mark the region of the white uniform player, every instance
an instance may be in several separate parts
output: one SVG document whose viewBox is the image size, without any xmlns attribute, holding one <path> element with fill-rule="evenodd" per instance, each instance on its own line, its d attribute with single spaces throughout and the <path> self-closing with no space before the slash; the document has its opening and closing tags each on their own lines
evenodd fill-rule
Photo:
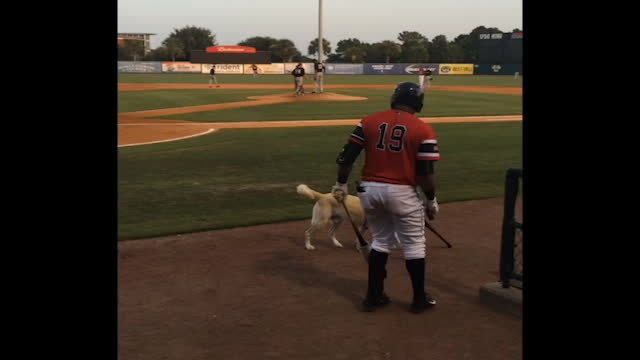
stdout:
<svg viewBox="0 0 640 360">
<path fill-rule="evenodd" d="M 296 89 L 294 95 L 295 96 L 304 95 L 304 78 L 305 72 L 304 68 L 301 63 L 298 63 L 294 70 L 293 69 L 292 74 L 294 77 L 295 85 Z"/>
<path fill-rule="evenodd" d="M 314 61 L 315 69 L 315 92 L 318 93 L 323 93 L 324 77 L 325 69 L 325 65 L 321 62 Z"/>
</svg>

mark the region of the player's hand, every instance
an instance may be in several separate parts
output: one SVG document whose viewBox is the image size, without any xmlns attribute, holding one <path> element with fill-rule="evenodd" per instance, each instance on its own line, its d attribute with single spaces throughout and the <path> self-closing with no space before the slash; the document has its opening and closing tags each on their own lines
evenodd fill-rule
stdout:
<svg viewBox="0 0 640 360">
<path fill-rule="evenodd" d="M 427 200 L 427 202 L 425 208 L 427 216 L 429 220 L 433 220 L 438 213 L 439 212 L 439 208 L 438 203 L 436 197 L 435 199 L 435 196 L 433 200 Z"/>
<path fill-rule="evenodd" d="M 335 182 L 337 183 L 332 187 L 331 192 L 334 197 L 337 200 L 341 202 L 344 201 L 345 198 L 348 194 L 348 187 L 347 183 L 343 184 L 339 182 Z"/>
</svg>

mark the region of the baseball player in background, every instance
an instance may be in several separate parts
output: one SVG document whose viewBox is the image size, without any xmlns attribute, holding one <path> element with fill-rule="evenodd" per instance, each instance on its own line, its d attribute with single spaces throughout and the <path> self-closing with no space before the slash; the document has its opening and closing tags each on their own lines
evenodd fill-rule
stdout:
<svg viewBox="0 0 640 360">
<path fill-rule="evenodd" d="M 253 72 L 253 76 L 254 78 L 257 77 L 258 73 L 258 68 L 256 64 L 252 64 L 251 67 L 251 68 Z"/>
<path fill-rule="evenodd" d="M 421 67 L 418 73 L 419 75 L 419 82 L 420 88 L 424 90 L 426 84 L 426 87 L 430 87 L 431 81 L 433 80 L 432 76 L 432 72 L 429 68 L 423 67 Z"/>
<path fill-rule="evenodd" d="M 325 65 L 321 62 L 316 61 L 318 60 L 314 60 L 315 76 L 314 75 L 315 85 L 315 93 L 323 93 L 324 75 L 325 69 Z"/>
<path fill-rule="evenodd" d="M 303 65 L 302 67 L 302 63 L 298 63 L 292 72 L 292 74 L 294 77 L 295 84 L 296 88 L 294 95 L 295 96 L 304 95 L 304 79 L 305 71 Z"/>
<path fill-rule="evenodd" d="M 388 255 L 398 237 L 401 243 L 406 266 L 413 289 L 412 313 L 420 313 L 437 303 L 425 290 L 425 212 L 428 219 L 433 219 L 439 210 L 434 179 L 434 162 L 440 159 L 436 134 L 432 126 L 419 119 L 415 114 L 423 109 L 424 92 L 418 84 L 406 82 L 397 85 L 391 97 L 391 109 L 364 117 L 353 131 L 336 159 L 338 166 L 337 181 L 331 192 L 338 198 L 337 191 L 348 193 L 347 181 L 353 165 L 361 151 L 365 150 L 365 162 L 362 171 L 362 182 L 358 192 L 373 239 L 368 260 L 368 282 L 366 296 L 362 304 L 362 311 L 373 311 L 378 307 L 389 304 L 390 300 L 383 290 Z M 420 199 L 419 188 L 425 193 L 426 204 Z"/>
<path fill-rule="evenodd" d="M 212 65 L 211 70 L 210 68 L 209 88 L 211 88 L 213 83 L 215 83 L 217 88 L 218 87 L 219 87 L 215 73 L 215 65 Z"/>
</svg>

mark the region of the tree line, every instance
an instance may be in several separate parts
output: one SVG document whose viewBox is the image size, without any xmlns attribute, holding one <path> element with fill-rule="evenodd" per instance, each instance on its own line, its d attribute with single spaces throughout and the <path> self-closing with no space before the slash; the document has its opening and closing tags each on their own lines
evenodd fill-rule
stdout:
<svg viewBox="0 0 640 360">
<path fill-rule="evenodd" d="M 504 33 L 500 29 L 493 27 L 478 26 L 469 33 L 459 35 L 450 41 L 445 35 L 438 35 L 431 39 L 416 31 L 403 31 L 397 35 L 396 40 L 385 40 L 373 43 L 364 42 L 356 38 L 343 39 L 337 42 L 334 53 L 330 41 L 323 39 L 323 53 L 327 61 L 333 63 L 394 63 L 398 62 L 421 63 L 477 63 L 479 56 L 479 33 Z M 173 61 L 188 61 L 191 57 L 191 50 L 204 50 L 207 46 L 217 46 L 216 36 L 209 29 L 192 26 L 187 26 L 180 29 L 176 29 L 163 41 L 161 46 L 145 54 L 142 41 L 130 40 L 118 45 L 118 60 Z M 312 39 L 307 48 L 307 54 L 303 54 L 290 39 L 278 39 L 266 36 L 253 36 L 242 41 L 235 45 L 255 47 L 259 51 L 271 51 L 271 62 L 309 62 L 316 58 L 318 47 L 318 39 Z M 523 32 L 517 27 L 510 32 Z"/>
</svg>

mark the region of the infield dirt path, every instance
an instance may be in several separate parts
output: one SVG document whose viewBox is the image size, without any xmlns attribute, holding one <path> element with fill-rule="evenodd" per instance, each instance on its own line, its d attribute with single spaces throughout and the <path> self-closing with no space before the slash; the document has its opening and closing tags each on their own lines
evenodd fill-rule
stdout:
<svg viewBox="0 0 640 360">
<path fill-rule="evenodd" d="M 360 101 L 368 98 L 326 92 L 322 94 L 308 94 L 304 96 L 295 97 L 288 93 L 248 97 L 248 100 L 228 103 L 203 105 L 119 113 L 119 138 L 118 143 L 119 147 L 149 144 L 183 139 L 207 134 L 221 129 L 234 128 L 294 127 L 307 126 L 321 126 L 354 125 L 361 119 L 317 120 L 243 122 L 204 123 L 179 120 L 153 119 L 155 117 L 227 109 L 258 106 L 281 103 L 315 101 Z M 484 122 L 505 121 L 522 121 L 522 115 L 511 115 L 509 116 L 484 116 L 421 118 L 426 122 L 434 123 Z M 194 84 L 120 84 L 120 91 L 137 91 L 167 89 L 209 89 L 208 85 Z M 431 90 L 486 92 L 496 93 L 521 94 L 522 88 L 466 86 L 433 86 Z M 247 89 L 290 89 L 292 85 L 282 84 L 227 84 L 222 88 Z M 379 88 L 392 89 L 394 85 L 338 84 L 327 87 L 332 88 Z"/>
<path fill-rule="evenodd" d="M 119 360 L 187 359 L 192 360 L 233 359 L 238 360 L 270 359 L 455 360 L 522 360 L 522 319 L 496 311 L 478 301 L 480 285 L 498 280 L 501 224 L 503 205 L 502 198 L 442 204 L 440 216 L 431 224 L 454 245 L 449 249 L 431 233 L 427 233 L 427 287 L 439 304 L 424 314 L 416 315 L 408 312 L 411 295 L 411 287 L 401 252 L 395 251 L 389 256 L 385 288 L 394 303 L 375 313 L 360 313 L 358 307 L 366 289 L 367 267 L 355 249 L 355 235 L 347 223 L 336 234 L 345 248 L 334 248 L 327 234 L 319 233 L 314 238 L 315 251 L 304 250 L 304 231 L 309 225 L 309 220 L 179 235 L 119 243 Z"/>
</svg>

